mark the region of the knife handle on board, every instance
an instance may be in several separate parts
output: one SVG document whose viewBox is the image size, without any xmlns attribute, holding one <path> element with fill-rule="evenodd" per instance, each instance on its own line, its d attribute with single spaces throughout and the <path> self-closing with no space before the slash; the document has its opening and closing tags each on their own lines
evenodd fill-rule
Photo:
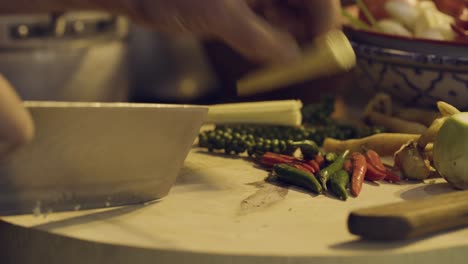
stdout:
<svg viewBox="0 0 468 264">
<path fill-rule="evenodd" d="M 351 212 L 348 219 L 348 227 L 350 232 L 363 238 L 373 240 L 381 240 L 386 241 L 411 239 L 457 228 L 468 226 L 468 191 L 454 191 L 448 194 L 444 194 L 418 200 L 407 201 L 391 204 L 361 209 Z"/>
</svg>

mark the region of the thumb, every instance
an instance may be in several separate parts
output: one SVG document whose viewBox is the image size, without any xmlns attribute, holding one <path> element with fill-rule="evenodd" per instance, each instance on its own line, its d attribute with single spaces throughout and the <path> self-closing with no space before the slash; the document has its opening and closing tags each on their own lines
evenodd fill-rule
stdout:
<svg viewBox="0 0 468 264">
<path fill-rule="evenodd" d="M 216 25 L 214 25 L 214 34 L 247 58 L 255 62 L 271 64 L 287 63 L 300 59 L 301 52 L 298 44 L 290 34 L 280 31 L 255 14 L 244 1 L 235 1 L 239 4 L 231 8 L 222 19 L 218 19 Z"/>
<path fill-rule="evenodd" d="M 20 99 L 9 82 L 0 74 L 0 157 L 6 154 L 14 148 L 27 143 L 32 140 L 34 132 L 34 126 L 32 118 L 29 113 L 24 107 Z"/>
</svg>

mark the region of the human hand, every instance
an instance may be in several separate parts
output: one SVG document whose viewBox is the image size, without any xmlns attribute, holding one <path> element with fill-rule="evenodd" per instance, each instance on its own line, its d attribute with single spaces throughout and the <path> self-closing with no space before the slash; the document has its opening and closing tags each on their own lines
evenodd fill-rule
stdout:
<svg viewBox="0 0 468 264">
<path fill-rule="evenodd" d="M 4 1 L 0 13 L 25 13 L 96 9 L 127 15 L 135 21 L 148 26 L 156 30 L 172 33 L 190 32 L 203 37 L 212 37 L 222 40 L 248 58 L 256 62 L 269 63 L 282 63 L 300 58 L 300 49 L 298 43 L 309 41 L 317 34 L 334 27 L 338 27 L 340 23 L 340 0 L 17 0 L 15 1 Z"/>
<path fill-rule="evenodd" d="M 159 31 L 174 33 L 190 32 L 202 37 L 212 37 L 222 40 L 252 61 L 263 63 L 283 63 L 298 59 L 300 55 L 299 43 L 310 41 L 317 34 L 339 26 L 339 16 L 340 0 L 215 0 L 205 1 L 183 0 L 144 0 L 136 1 L 128 0 L 135 4 L 131 8 L 130 17 L 139 22 Z"/>
<path fill-rule="evenodd" d="M 31 116 L 23 106 L 21 101 L 9 82 L 4 77 L 0 75 L 0 158 L 2 158 L 18 146 L 25 144 L 32 140 L 34 132 L 33 122 Z"/>
</svg>

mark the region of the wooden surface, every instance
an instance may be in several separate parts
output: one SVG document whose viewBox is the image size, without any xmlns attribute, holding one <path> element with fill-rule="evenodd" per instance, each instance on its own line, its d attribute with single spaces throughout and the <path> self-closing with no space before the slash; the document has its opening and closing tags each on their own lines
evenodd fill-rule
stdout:
<svg viewBox="0 0 468 264">
<path fill-rule="evenodd" d="M 383 183 L 378 186 L 365 183 L 360 198 L 353 198 L 345 202 L 326 196 L 315 196 L 296 189 L 285 190 L 280 187 L 261 183 L 268 174 L 245 160 L 207 154 L 194 148 L 187 159 L 178 179 L 169 196 L 158 202 L 142 206 L 115 208 L 93 211 L 84 211 L 37 216 L 3 217 L 0 226 L 3 252 L 2 263 L 72 263 L 166 263 L 373 263 L 440 263 L 444 261 L 451 263 L 465 263 L 468 256 L 468 229 L 461 229 L 415 240 L 387 243 L 362 241 L 348 232 L 346 223 L 349 212 L 354 209 L 452 192 L 451 188 L 441 181 L 436 183 L 395 185 Z"/>
<path fill-rule="evenodd" d="M 391 240 L 402 240 L 410 238 L 418 238 L 457 228 L 468 226 L 468 191 L 457 191 L 445 194 L 437 195 L 421 199 L 400 202 L 361 209 L 351 212 L 348 222 L 348 226 L 351 233 L 355 234 L 367 239 L 388 241 Z"/>
</svg>

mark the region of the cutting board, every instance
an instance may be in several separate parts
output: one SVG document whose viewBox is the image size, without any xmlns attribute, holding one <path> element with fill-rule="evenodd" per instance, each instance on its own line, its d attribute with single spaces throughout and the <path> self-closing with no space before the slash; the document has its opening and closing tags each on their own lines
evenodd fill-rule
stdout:
<svg viewBox="0 0 468 264">
<path fill-rule="evenodd" d="M 468 256 L 468 229 L 460 229 L 416 240 L 400 242 L 373 242 L 361 240 L 348 232 L 346 223 L 349 212 L 354 209 L 405 200 L 409 200 L 451 192 L 451 188 L 441 180 L 424 184 L 407 183 L 399 185 L 385 183 L 377 184 L 364 184 L 361 196 L 344 202 L 323 195 L 317 196 L 293 188 L 289 189 L 262 183 L 268 173 L 256 167 L 246 159 L 209 154 L 195 147 L 189 155 L 178 179 L 169 196 L 160 201 L 145 205 L 34 216 L 15 216 L 2 218 L 0 224 L 1 246 L 0 263 L 79 263 L 95 264 L 118 263 L 240 263 L 244 264 L 311 263 L 401 263 L 465 263 Z"/>
</svg>

